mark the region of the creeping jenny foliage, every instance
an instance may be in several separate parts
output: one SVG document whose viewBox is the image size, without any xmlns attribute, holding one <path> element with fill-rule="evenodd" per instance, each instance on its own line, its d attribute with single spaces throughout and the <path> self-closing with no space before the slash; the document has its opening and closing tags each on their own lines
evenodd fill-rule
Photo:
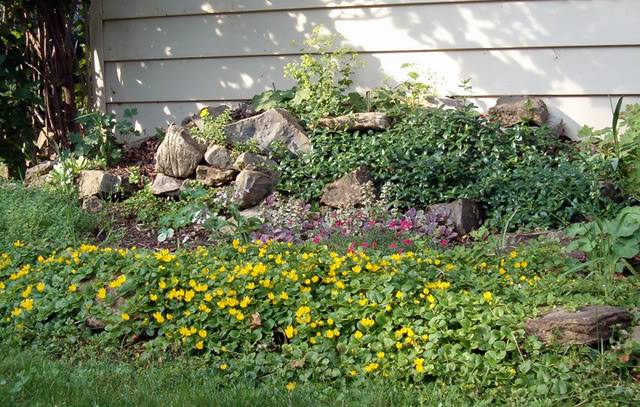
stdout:
<svg viewBox="0 0 640 407">
<path fill-rule="evenodd" d="M 178 252 L 101 248 L 89 244 L 36 258 L 35 248 L 21 241 L 0 256 L 0 340 L 15 347 L 34 345 L 49 349 L 98 342 L 106 353 L 124 349 L 144 359 L 182 355 L 196 356 L 232 380 L 276 380 L 295 388 L 296 383 L 348 383 L 388 377 L 408 383 L 432 382 L 458 386 L 469 393 L 501 398 L 507 392 L 553 397 L 560 400 L 581 391 L 581 384 L 595 373 L 608 383 L 629 377 L 631 368 L 614 357 L 605 364 L 594 363 L 601 354 L 585 349 L 557 353 L 523 331 L 524 319 L 534 316 L 539 305 L 576 305 L 593 302 L 639 306 L 637 298 L 621 295 L 637 286 L 637 279 L 623 280 L 604 298 L 598 286 L 589 287 L 574 279 L 554 277 L 565 266 L 556 245 L 546 245 L 499 255 L 484 247 L 437 252 L 430 250 L 383 255 L 376 251 L 334 252 L 324 246 L 300 246 L 289 244 L 242 244 L 235 240 L 232 245 Z M 617 391 L 630 398 L 634 388 L 621 384 Z"/>
</svg>

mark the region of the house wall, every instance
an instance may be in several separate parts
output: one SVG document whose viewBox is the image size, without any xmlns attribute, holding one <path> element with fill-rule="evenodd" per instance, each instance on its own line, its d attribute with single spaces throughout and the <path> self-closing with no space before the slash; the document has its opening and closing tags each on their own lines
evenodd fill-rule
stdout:
<svg viewBox="0 0 640 407">
<path fill-rule="evenodd" d="M 102 109 L 122 114 L 125 108 L 137 107 L 139 124 L 149 134 L 173 121 L 178 122 L 201 107 L 222 102 L 243 100 L 272 87 L 287 88 L 292 84 L 283 77 L 282 67 L 299 56 L 302 42 L 315 26 L 322 25 L 359 52 L 366 64 L 356 77 L 357 87 L 364 89 L 407 78 L 404 63 L 411 63 L 431 81 L 441 95 L 459 95 L 461 79 L 471 78 L 471 95 L 481 108 L 491 107 L 497 96 L 519 94 L 544 96 L 549 105 L 554 122 L 563 120 L 572 135 L 584 124 L 603 128 L 610 123 L 612 99 L 625 94 L 628 102 L 640 102 L 640 83 L 637 79 L 637 68 L 640 63 L 640 2 L 636 0 L 538 0 L 516 1 L 458 0 L 363 0 L 341 1 L 317 0 L 210 0 L 94 0 L 91 13 L 95 104 Z"/>
</svg>

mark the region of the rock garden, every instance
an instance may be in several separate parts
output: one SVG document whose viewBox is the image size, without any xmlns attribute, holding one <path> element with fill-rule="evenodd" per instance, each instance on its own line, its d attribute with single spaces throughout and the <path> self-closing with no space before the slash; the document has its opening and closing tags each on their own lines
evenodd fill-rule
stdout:
<svg viewBox="0 0 640 407">
<path fill-rule="evenodd" d="M 178 385 L 206 391 L 209 382 L 222 394 L 247 391 L 277 405 L 339 402 L 343 404 L 536 405 L 634 405 L 640 398 L 640 206 L 640 106 L 616 107 L 609 130 L 584 129 L 578 141 L 566 137 L 561 126 L 551 126 L 545 101 L 534 97 L 503 97 L 485 114 L 463 97 L 440 98 L 412 72 L 402 84 L 356 93 L 350 86 L 355 64 L 348 54 L 307 54 L 284 71 L 297 85 L 290 90 L 270 90 L 247 102 L 209 106 L 147 138 L 135 133 L 128 117 L 105 126 L 85 120 L 83 138 L 0 183 L 0 339 L 5 359 L 0 369 L 30 372 L 26 380 L 7 373 L 12 387 L 0 376 L 0 400 L 25 401 L 23 386 L 34 392 L 49 379 L 10 355 L 40 352 L 59 370 L 94 362 L 102 369 L 173 369 L 190 381 Z M 119 395 L 118 402 L 144 404 L 150 399 Z M 115 136 L 135 138 L 134 144 L 118 145 Z M 178 403 L 198 401 L 193 390 Z M 106 377 L 89 370 L 95 382 Z M 128 380 L 114 372 L 110 380 Z"/>
</svg>

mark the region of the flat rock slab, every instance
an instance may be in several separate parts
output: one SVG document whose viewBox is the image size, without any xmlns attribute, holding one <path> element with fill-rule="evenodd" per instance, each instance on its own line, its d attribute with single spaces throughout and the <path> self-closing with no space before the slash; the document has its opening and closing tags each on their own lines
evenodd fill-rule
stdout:
<svg viewBox="0 0 640 407">
<path fill-rule="evenodd" d="M 319 120 L 317 124 L 320 127 L 338 130 L 339 129 L 344 129 L 348 131 L 369 131 L 367 130 L 382 131 L 391 127 L 391 121 L 385 113 L 375 112 L 368 112 L 366 113 L 359 113 L 331 118 L 324 118 Z"/>
<path fill-rule="evenodd" d="M 218 187 L 231 184 L 235 179 L 237 175 L 237 171 L 233 170 L 226 170 L 218 168 L 207 166 L 199 165 L 196 170 L 196 180 L 201 182 L 205 185 L 212 187 Z"/>
<path fill-rule="evenodd" d="M 185 181 L 180 179 L 175 178 L 159 173 L 158 173 L 152 185 L 152 194 L 160 196 L 170 196 L 179 194 L 180 189 Z"/>
<path fill-rule="evenodd" d="M 574 312 L 560 308 L 552 311 L 536 319 L 528 320 L 525 325 L 525 329 L 528 334 L 537 336 L 544 342 L 548 344 L 555 343 L 579 345 L 593 345 L 609 339 L 615 326 L 624 328 L 628 327 L 632 319 L 631 314 L 624 308 L 610 306 L 590 305 L 578 309 Z"/>
<path fill-rule="evenodd" d="M 78 179 L 78 184 L 79 198 L 84 199 L 92 196 L 109 197 L 122 191 L 123 185 L 123 179 L 119 176 L 113 175 L 101 170 L 85 170 L 80 172 Z"/>
<path fill-rule="evenodd" d="M 294 116 L 286 110 L 277 108 L 269 110 L 259 115 L 248 118 L 225 126 L 224 130 L 228 141 L 233 144 L 244 143 L 251 141 L 256 143 L 263 153 L 269 151 L 273 143 L 281 143 L 290 151 L 296 154 L 311 151 L 311 142 Z"/>
<path fill-rule="evenodd" d="M 262 200 L 272 193 L 277 183 L 277 179 L 275 179 L 268 174 L 256 170 L 244 169 L 238 176 L 235 181 L 235 187 L 233 195 L 233 202 L 242 210 L 256 206 L 262 202 Z"/>
</svg>

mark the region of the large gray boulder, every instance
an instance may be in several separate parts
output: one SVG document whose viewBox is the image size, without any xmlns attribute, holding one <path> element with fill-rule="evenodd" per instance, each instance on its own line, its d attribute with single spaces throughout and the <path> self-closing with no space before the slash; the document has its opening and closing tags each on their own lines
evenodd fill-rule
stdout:
<svg viewBox="0 0 640 407">
<path fill-rule="evenodd" d="M 296 154 L 311 151 L 311 143 L 307 136 L 295 117 L 289 111 L 282 109 L 271 109 L 259 115 L 248 118 L 231 124 L 225 127 L 225 133 L 229 142 L 234 144 L 254 141 L 263 153 L 270 150 L 271 145 L 275 142 L 282 143 L 290 151 Z"/>
<path fill-rule="evenodd" d="M 468 199 L 460 199 L 450 203 L 444 203 L 432 205 L 428 208 L 428 211 L 437 211 L 446 213 L 447 219 L 454 227 L 457 234 L 461 236 L 465 235 L 478 228 L 482 225 L 483 219 L 482 211 L 479 205 L 473 201 Z"/>
<path fill-rule="evenodd" d="M 549 114 L 547 107 L 543 100 L 537 97 L 523 96 L 504 96 L 497 99 L 496 105 L 488 111 L 489 115 L 494 117 L 505 127 L 510 127 L 520 123 L 541 126 L 548 122 Z"/>
<path fill-rule="evenodd" d="M 159 173 L 158 173 L 153 183 L 151 188 L 154 195 L 161 196 L 171 196 L 178 195 L 181 188 L 185 180 L 175 178 Z"/>
<path fill-rule="evenodd" d="M 228 185 L 233 182 L 236 177 L 237 173 L 235 170 L 228 170 L 207 166 L 199 165 L 196 170 L 196 180 L 208 186 L 213 187 L 218 187 Z"/>
<path fill-rule="evenodd" d="M 525 329 L 528 334 L 537 336 L 544 342 L 548 344 L 556 342 L 563 344 L 586 345 L 593 345 L 602 341 L 606 341 L 611 337 L 614 327 L 618 326 L 622 328 L 628 327 L 632 319 L 631 314 L 623 308 L 610 306 L 597 305 L 583 306 L 574 312 L 560 308 L 547 313 L 539 318 L 526 321 Z"/>
<path fill-rule="evenodd" d="M 370 130 L 379 131 L 385 130 L 391 127 L 391 120 L 385 113 L 377 112 L 367 112 L 365 113 L 356 113 L 348 115 L 331 118 L 324 118 L 319 120 L 317 124 L 320 127 L 332 129 L 344 129 L 348 131 L 366 131 Z"/>
<path fill-rule="evenodd" d="M 256 170 L 244 169 L 238 176 L 235 181 L 235 189 L 233 195 L 233 201 L 241 210 L 253 207 L 259 204 L 265 198 L 272 193 L 278 180 L 267 174 Z"/>
<path fill-rule="evenodd" d="M 121 192 L 123 188 L 123 181 L 121 177 L 116 175 L 113 175 L 101 170 L 85 170 L 80 172 L 77 182 L 80 199 L 96 196 L 104 198 L 109 197 Z"/>
<path fill-rule="evenodd" d="M 233 161 L 231 153 L 225 146 L 219 145 L 211 145 L 205 153 L 204 158 L 207 163 L 213 167 L 221 169 L 228 169 L 232 167 Z"/>
<path fill-rule="evenodd" d="M 326 186 L 321 197 L 321 203 L 333 208 L 340 209 L 357 207 L 363 205 L 368 196 L 368 185 L 372 180 L 368 168 L 364 166 L 362 166 Z"/>
<path fill-rule="evenodd" d="M 167 130 L 165 138 L 158 148 L 155 158 L 156 160 L 156 172 L 172 177 L 179 178 L 186 178 L 193 174 L 197 166 L 203 159 L 206 147 L 199 143 L 190 136 L 188 131 L 184 128 L 171 124 Z"/>
</svg>

